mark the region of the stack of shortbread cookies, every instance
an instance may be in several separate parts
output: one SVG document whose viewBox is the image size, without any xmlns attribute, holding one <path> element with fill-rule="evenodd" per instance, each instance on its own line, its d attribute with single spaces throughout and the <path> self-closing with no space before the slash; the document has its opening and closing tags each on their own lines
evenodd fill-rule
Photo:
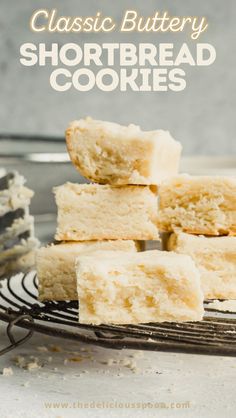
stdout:
<svg viewBox="0 0 236 418">
<path fill-rule="evenodd" d="M 19 271 L 26 271 L 34 266 L 34 253 L 39 244 L 38 240 L 34 237 L 34 219 L 29 212 L 30 202 L 34 192 L 25 186 L 25 178 L 16 171 L 7 173 L 3 168 L 0 171 L 0 277 L 4 277 L 12 275 Z"/>
<path fill-rule="evenodd" d="M 205 299 L 236 299 L 236 178 L 217 176 L 198 176 L 180 175 L 163 182 L 159 189 L 159 202 L 158 223 L 160 230 L 171 233 L 167 243 L 166 249 L 191 256 L 199 270 Z"/>
<path fill-rule="evenodd" d="M 72 162 L 82 175 L 93 183 L 87 184 L 67 183 L 54 189 L 58 211 L 57 231 L 55 237 L 59 243 L 40 249 L 37 258 L 37 266 L 39 282 L 39 296 L 41 300 L 79 300 L 79 322 L 84 323 L 139 323 L 165 321 L 178 321 L 201 320 L 203 313 L 203 295 L 200 283 L 200 275 L 190 256 L 154 250 L 139 252 L 139 241 L 159 239 L 157 204 L 157 189 L 161 183 L 177 174 L 182 146 L 171 137 L 169 133 L 161 130 L 144 132 L 138 127 L 133 125 L 127 127 L 112 123 L 96 121 L 89 118 L 71 123 L 66 132 L 67 147 Z"/>
</svg>

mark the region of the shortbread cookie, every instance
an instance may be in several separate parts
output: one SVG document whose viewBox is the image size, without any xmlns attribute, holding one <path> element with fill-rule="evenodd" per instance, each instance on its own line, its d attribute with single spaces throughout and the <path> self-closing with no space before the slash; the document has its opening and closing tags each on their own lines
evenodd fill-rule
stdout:
<svg viewBox="0 0 236 418">
<path fill-rule="evenodd" d="M 210 237 L 198 236 L 182 233 L 177 234 L 172 234 L 168 242 L 168 249 L 182 254 L 187 254 L 191 256 L 195 262 L 201 274 L 201 281 L 204 293 L 205 299 L 213 299 L 217 298 L 222 299 L 236 299 L 236 237 Z"/>
<path fill-rule="evenodd" d="M 201 320 L 203 315 L 203 294 L 200 284 L 200 274 L 190 256 L 155 250 L 137 253 L 130 253 L 109 251 L 95 252 L 91 255 L 83 254 L 76 259 L 76 270 L 78 287 L 79 307 L 79 323 L 96 324 L 106 323 L 117 324 L 132 324 L 169 321 L 181 322 Z"/>
<path fill-rule="evenodd" d="M 188 233 L 218 236 L 219 235 L 236 235 L 236 177 L 206 176 L 198 176 L 194 177 L 187 175 L 181 175 L 164 182 L 159 189 L 159 205 L 158 222 L 159 226 L 162 231 L 171 232 L 179 229 Z"/>
<path fill-rule="evenodd" d="M 55 188 L 56 201 L 58 208 L 58 223 L 56 235 L 56 240 L 70 240 L 77 241 L 92 240 L 115 239 L 153 240 L 159 238 L 157 224 L 157 199 L 156 192 L 148 186 L 118 186 L 87 184 L 79 184 L 67 183 L 63 185 Z"/>
<path fill-rule="evenodd" d="M 37 261 L 37 270 L 39 285 L 39 299 L 44 300 L 78 300 L 75 267 L 75 260 L 77 256 L 83 252 L 90 252 L 96 250 L 118 250 L 134 252 L 139 250 L 139 243 L 129 240 L 115 240 L 113 241 L 101 241 L 69 242 L 40 248 L 37 252 L 36 263 Z"/>
<path fill-rule="evenodd" d="M 94 120 L 90 118 L 72 122 L 66 132 L 66 139 L 68 151 L 72 162 L 82 175 L 91 181 L 103 184 L 122 185 L 132 184 L 145 185 L 154 185 L 159 184 L 162 180 L 177 174 L 178 172 L 180 156 L 182 147 L 179 142 L 173 139 L 168 131 L 159 130 L 146 132 L 141 131 L 140 127 L 135 125 L 123 126 L 113 123 Z"/>
</svg>

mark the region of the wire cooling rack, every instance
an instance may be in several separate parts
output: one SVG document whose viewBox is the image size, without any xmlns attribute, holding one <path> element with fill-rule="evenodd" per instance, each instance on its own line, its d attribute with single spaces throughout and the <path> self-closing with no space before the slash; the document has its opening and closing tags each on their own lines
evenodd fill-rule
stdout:
<svg viewBox="0 0 236 418">
<path fill-rule="evenodd" d="M 208 307 L 206 302 L 204 320 L 200 322 L 176 323 L 155 323 L 117 326 L 113 325 L 103 325 L 95 326 L 78 323 L 78 305 L 77 301 L 40 303 L 37 299 L 38 289 L 36 272 L 30 272 L 26 274 L 20 273 L 15 276 L 1 281 L 0 296 L 0 319 L 7 323 L 6 329 L 10 344 L 1 350 L 0 354 L 3 354 L 24 342 L 31 337 L 34 332 L 38 332 L 49 335 L 96 345 L 106 348 L 121 349 L 133 349 L 159 351 L 180 352 L 202 354 L 236 356 L 236 313 L 221 313 Z M 14 335 L 15 326 L 25 329 L 27 333 L 17 341 Z"/>
</svg>

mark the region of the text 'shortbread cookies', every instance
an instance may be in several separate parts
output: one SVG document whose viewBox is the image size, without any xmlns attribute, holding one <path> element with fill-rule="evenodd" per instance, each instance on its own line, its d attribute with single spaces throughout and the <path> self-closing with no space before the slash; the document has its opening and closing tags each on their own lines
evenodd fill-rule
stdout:
<svg viewBox="0 0 236 418">
<path fill-rule="evenodd" d="M 134 184 L 141 185 L 154 185 L 159 184 L 162 180 L 177 174 L 178 172 L 180 156 L 182 147 L 180 143 L 172 138 L 168 131 L 159 130 L 144 132 L 136 125 L 122 126 L 115 123 L 99 121 L 89 118 L 72 122 L 66 132 L 66 139 L 68 151 L 72 162 L 82 175 L 91 181 L 103 184 L 122 185 Z"/>
<path fill-rule="evenodd" d="M 84 254 L 78 256 L 76 262 L 76 268 L 79 304 L 79 322 L 91 324 L 111 323 L 116 324 L 133 324 L 153 322 L 172 321 L 176 322 L 201 320 L 203 315 L 203 294 L 200 284 L 200 274 L 190 256 L 155 250 L 137 253 L 113 252 L 115 251 L 94 252 L 90 255 Z"/>
<path fill-rule="evenodd" d="M 236 235 L 236 177 L 210 176 L 198 176 L 180 175 L 162 183 L 159 189 L 159 201 L 158 224 L 160 229 L 164 232 L 172 232 L 177 230 L 181 230 L 188 233 L 197 234 L 218 236 L 219 235 Z"/>
</svg>

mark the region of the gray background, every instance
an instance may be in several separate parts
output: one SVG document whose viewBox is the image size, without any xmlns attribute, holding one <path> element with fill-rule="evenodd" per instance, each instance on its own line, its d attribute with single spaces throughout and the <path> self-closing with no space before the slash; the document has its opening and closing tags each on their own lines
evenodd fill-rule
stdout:
<svg viewBox="0 0 236 418">
<path fill-rule="evenodd" d="M 111 120 L 126 124 L 131 122 L 138 124 L 145 129 L 161 128 L 170 130 L 173 136 L 182 142 L 185 155 L 196 154 L 221 155 L 234 154 L 236 146 L 234 135 L 235 131 L 235 75 L 236 57 L 233 51 L 235 47 L 235 18 L 236 4 L 235 0 L 174 0 L 159 1 L 149 0 L 121 0 L 117 1 L 107 0 L 74 0 L 40 1 L 24 0 L 20 1 L 0 0 L 0 51 L 0 132 L 5 133 L 32 133 L 56 135 L 62 136 L 68 121 L 88 115 L 107 120 Z M 187 87 L 183 92 L 139 93 L 130 91 L 122 93 L 117 90 L 107 93 L 96 89 L 84 94 L 73 89 L 60 94 L 50 87 L 49 78 L 51 67 L 24 67 L 19 62 L 19 49 L 21 44 L 27 42 L 58 42 L 62 44 L 68 42 L 154 42 L 174 42 L 179 45 L 186 41 L 191 46 L 196 42 L 190 40 L 189 34 L 121 34 L 117 31 L 110 34 L 34 34 L 29 28 L 29 20 L 34 10 L 41 8 L 56 8 L 61 15 L 94 15 L 99 10 L 105 15 L 111 15 L 119 22 L 125 10 L 135 8 L 141 15 L 148 16 L 159 10 L 168 10 L 171 15 L 192 15 L 207 16 L 209 23 L 209 29 L 199 38 L 198 42 L 207 42 L 213 44 L 217 52 L 217 59 L 211 67 L 186 67 L 187 77 Z"/>
</svg>

